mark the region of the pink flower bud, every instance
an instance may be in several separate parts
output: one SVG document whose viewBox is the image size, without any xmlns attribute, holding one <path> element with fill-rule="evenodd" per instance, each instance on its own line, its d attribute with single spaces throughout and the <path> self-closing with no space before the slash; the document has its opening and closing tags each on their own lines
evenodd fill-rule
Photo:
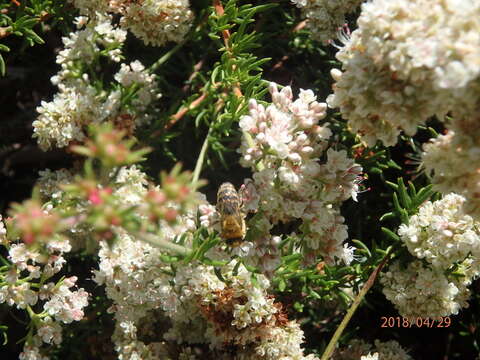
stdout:
<svg viewBox="0 0 480 360">
<path fill-rule="evenodd" d="M 171 223 L 176 221 L 178 214 L 177 210 L 176 210 L 172 208 L 168 208 L 165 212 L 164 217 L 166 221 Z"/>
<path fill-rule="evenodd" d="M 270 82 L 268 88 L 269 92 L 273 97 L 273 94 L 278 93 L 278 88 L 276 83 L 272 82 Z"/>
<path fill-rule="evenodd" d="M 68 278 L 65 278 L 63 281 L 63 283 L 69 288 L 73 286 L 74 286 L 78 279 L 76 276 L 72 276 Z"/>
<path fill-rule="evenodd" d="M 250 111 L 257 110 L 257 103 L 255 99 L 250 99 L 248 103 L 248 107 Z"/>
</svg>

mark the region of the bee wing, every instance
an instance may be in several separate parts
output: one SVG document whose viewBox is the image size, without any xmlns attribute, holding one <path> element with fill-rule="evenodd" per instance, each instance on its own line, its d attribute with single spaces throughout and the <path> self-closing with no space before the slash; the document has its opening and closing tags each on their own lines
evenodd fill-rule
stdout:
<svg viewBox="0 0 480 360">
<path fill-rule="evenodd" d="M 239 213 L 239 206 L 238 202 L 239 201 L 226 199 L 227 200 L 222 201 L 216 206 L 220 205 L 220 209 L 217 210 L 222 214 L 227 215 L 233 215 Z"/>
</svg>

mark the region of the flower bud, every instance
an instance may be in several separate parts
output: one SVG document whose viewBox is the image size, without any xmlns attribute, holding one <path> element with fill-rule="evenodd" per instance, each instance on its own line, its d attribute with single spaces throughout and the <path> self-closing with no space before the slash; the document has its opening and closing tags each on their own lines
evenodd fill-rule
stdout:
<svg viewBox="0 0 480 360">
<path fill-rule="evenodd" d="M 338 82 L 341 79 L 342 73 L 343 75 L 342 71 L 336 68 L 334 68 L 330 70 L 330 73 L 333 79 Z"/>
</svg>

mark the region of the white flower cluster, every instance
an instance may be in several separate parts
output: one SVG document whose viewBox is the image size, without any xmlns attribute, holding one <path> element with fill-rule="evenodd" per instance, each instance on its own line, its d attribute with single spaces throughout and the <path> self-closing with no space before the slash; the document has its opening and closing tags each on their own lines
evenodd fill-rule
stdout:
<svg viewBox="0 0 480 360">
<path fill-rule="evenodd" d="M 126 2 L 122 15 L 121 24 L 148 45 L 160 46 L 169 41 L 180 42 L 188 31 L 194 14 L 189 9 L 189 0 L 148 0 L 141 2 Z"/>
<path fill-rule="evenodd" d="M 202 266 L 180 266 L 176 268 L 176 275 L 173 279 L 168 275 L 169 269 L 161 260 L 161 251 L 141 241 L 135 240 L 123 233 L 112 249 L 105 243 L 101 244 L 99 270 L 95 272 L 95 282 L 106 285 L 107 296 L 115 302 L 110 311 L 115 313 L 116 327 L 113 339 L 117 350 L 122 359 L 134 359 L 140 356 L 145 359 L 157 359 L 160 353 L 167 360 L 167 344 L 176 344 L 186 351 L 192 346 L 205 343 L 215 354 L 228 353 L 235 347 L 238 358 L 248 359 L 258 357 L 266 359 L 315 359 L 311 357 L 304 357 L 300 346 L 303 340 L 303 333 L 296 322 L 287 320 L 279 305 L 266 293 L 269 283 L 264 276 L 257 277 L 257 286 L 251 281 L 250 274 L 242 265 L 238 269 L 238 274 L 233 275 L 233 264 L 222 275 L 228 282 L 228 286 L 218 278 L 212 267 Z M 151 328 L 149 342 L 142 341 L 142 337 L 147 328 Z M 201 359 L 192 353 L 190 359 Z"/>
<path fill-rule="evenodd" d="M 174 296 L 169 285 L 169 277 L 165 275 L 165 266 L 160 259 L 161 252 L 157 249 L 144 242 L 135 240 L 125 233 L 121 233 L 113 248 L 102 241 L 99 253 L 100 260 L 99 269 L 95 271 L 94 282 L 106 285 L 106 296 L 114 302 L 109 311 L 115 314 L 115 330 L 112 340 L 115 344 L 115 348 L 121 359 L 155 359 L 156 348 L 160 346 L 161 338 L 156 342 L 145 343 L 139 339 L 138 328 L 146 325 L 151 317 L 146 315 L 151 311 L 160 308 L 164 303 L 166 307 Z"/>
<path fill-rule="evenodd" d="M 401 130 L 408 135 L 414 135 L 418 126 L 434 115 L 442 117 L 446 112 L 460 108 L 470 108 L 478 102 L 478 92 L 472 90 L 479 78 L 480 68 L 478 61 L 480 54 L 480 4 L 476 2 L 443 0 L 434 3 L 424 0 L 373 0 L 363 4 L 357 27 L 349 39 L 345 39 L 346 44 L 337 54 L 337 58 L 342 62 L 343 72 L 337 69 L 331 71 L 335 80 L 334 93 L 327 101 L 331 107 L 338 107 L 353 132 L 357 133 L 365 143 L 372 147 L 378 139 L 386 145 L 394 145 Z"/>
<path fill-rule="evenodd" d="M 419 260 L 416 260 L 403 267 L 397 259 L 389 268 L 387 272 L 383 274 L 380 280 L 383 287 L 383 292 L 387 299 L 393 303 L 402 316 L 415 320 L 418 317 L 428 317 L 432 318 L 442 316 L 448 316 L 453 314 L 457 314 L 460 309 L 468 306 L 469 291 L 467 287 L 472 281 L 466 278 L 446 277 L 443 271 L 433 268 L 428 267 Z"/>
<path fill-rule="evenodd" d="M 64 278 L 58 282 L 47 281 L 60 271 L 66 262 L 62 255 L 72 250 L 68 239 L 57 236 L 51 239 L 44 245 L 34 248 L 21 243 L 4 244 L 8 249 L 8 259 L 12 262 L 12 266 L 2 277 L 2 284 L 0 288 L 0 303 L 5 303 L 10 306 L 15 306 L 19 309 L 27 309 L 32 319 L 34 331 L 27 339 L 21 359 L 42 358 L 41 351 L 42 344 L 59 345 L 62 341 L 62 328 L 61 323 L 67 324 L 73 321 L 80 321 L 84 316 L 83 308 L 88 305 L 88 293 L 83 289 L 73 289 L 77 280 L 75 276 Z M 39 313 L 34 313 L 31 307 L 39 308 L 40 303 L 43 310 Z"/>
<path fill-rule="evenodd" d="M 77 18 L 78 27 L 86 27 L 63 38 L 65 49 L 61 51 L 57 57 L 57 62 L 62 68 L 58 74 L 52 78 L 52 83 L 58 86 L 60 92 L 56 94 L 51 102 L 42 101 L 37 109 L 39 116 L 33 123 L 34 132 L 33 137 L 38 139 L 39 145 L 43 150 L 47 150 L 54 145 L 58 147 L 64 147 L 75 141 L 83 141 L 86 136 L 85 132 L 88 125 L 110 120 L 119 128 L 131 133 L 136 125 L 146 121 L 148 116 L 145 112 L 150 103 L 161 95 L 157 92 L 154 74 L 149 74 L 139 61 L 134 61 L 130 65 L 122 64 L 120 69 L 114 78 L 117 82 L 112 89 L 98 89 L 98 81 L 93 85 L 88 74 L 92 62 L 104 53 L 111 61 L 119 62 L 121 58 L 121 48 L 126 37 L 126 32 L 113 26 L 111 22 L 111 17 L 98 15 L 93 21 L 83 17 Z M 124 106 L 124 94 L 132 87 L 137 89 L 128 106 Z"/>
<path fill-rule="evenodd" d="M 345 22 L 345 15 L 354 11 L 360 4 L 364 0 L 340 0 L 336 1 L 328 0 L 292 0 L 290 1 L 298 7 L 302 9 L 302 14 L 307 20 L 307 27 L 312 31 L 312 37 L 320 41 L 326 42 L 332 39 L 335 39 L 339 28 L 343 26 Z"/>
<path fill-rule="evenodd" d="M 347 259 L 343 243 L 347 236 L 347 228 L 339 211 L 339 204 L 350 197 L 355 198 L 358 188 L 358 182 L 362 168 L 348 157 L 345 150 L 336 150 L 329 146 L 328 140 L 332 134 L 327 123 L 318 126 L 317 122 L 325 117 L 326 104 L 317 102 L 312 90 L 301 90 L 298 98 L 294 102 L 291 87 L 285 87 L 279 92 L 276 84 L 272 83 L 269 88 L 273 101 L 266 108 L 252 99 L 249 104 L 250 114 L 242 117 L 239 124 L 244 134 L 240 150 L 242 155 L 241 164 L 253 170 L 253 181 L 247 178 L 244 185 L 245 208 L 249 210 L 261 210 L 263 218 L 256 217 L 257 224 L 249 224 L 258 228 L 262 243 L 267 238 L 271 227 L 279 222 L 286 223 L 300 218 L 303 223 L 303 247 L 306 251 L 307 260 L 320 253 L 328 261 L 333 262 L 335 258 Z"/>
<path fill-rule="evenodd" d="M 182 40 L 189 29 L 193 18 L 193 14 L 189 7 L 189 0 L 150 0 L 140 1 L 118 0 L 71 0 L 73 3 L 83 14 L 92 15 L 96 12 L 105 13 L 111 13 L 121 15 L 120 22 L 122 27 L 129 30 L 146 44 L 150 44 L 156 46 L 160 46 L 170 41 L 179 42 Z"/>
<path fill-rule="evenodd" d="M 52 78 L 53 85 L 60 85 L 68 79 L 75 79 L 79 75 L 73 73 L 71 68 L 76 62 L 81 61 L 88 64 L 95 60 L 98 56 L 98 53 L 104 50 L 107 57 L 114 62 L 120 62 L 121 58 L 121 48 L 126 39 L 127 32 L 113 25 L 112 24 L 112 16 L 97 14 L 97 17 L 91 19 L 85 16 L 80 16 L 75 19 L 77 31 L 70 33 L 68 37 L 62 37 L 64 49 L 59 52 L 56 58 L 57 64 L 61 65 L 61 71 Z"/>
<path fill-rule="evenodd" d="M 100 242 L 99 259 L 99 269 L 94 272 L 94 280 L 100 285 L 105 285 L 108 298 L 114 301 L 111 310 L 115 318 L 115 330 L 112 338 L 120 359 L 170 359 L 179 358 L 202 359 L 194 350 L 195 346 L 204 345 L 201 349 L 208 349 L 222 358 L 229 358 L 233 347 L 238 358 L 287 359 L 303 359 L 314 360 L 314 356 L 304 356 L 301 347 L 303 340 L 303 332 L 295 321 L 289 321 L 281 306 L 267 292 L 269 282 L 264 275 L 257 275 L 255 283 L 244 266 L 235 266 L 235 262 L 222 268 L 222 280 L 220 280 L 213 267 L 196 264 L 177 265 L 173 274 L 170 266 L 162 260 L 161 250 L 131 236 L 121 229 L 116 229 L 118 239 L 112 247 L 104 241 Z M 122 168 L 117 176 L 113 193 L 127 205 L 139 204 L 147 189 L 145 176 L 135 168 Z M 185 216 L 175 227 L 163 224 L 161 237 L 170 242 L 178 235 L 183 235 L 196 228 L 192 217 Z M 53 173 L 49 172 L 42 183 L 49 185 L 42 192 L 56 194 Z M 225 259 L 227 254 L 212 248 L 209 254 L 214 258 Z M 57 178 L 62 178 L 62 174 L 58 174 Z"/>
<path fill-rule="evenodd" d="M 177 295 L 176 307 L 170 309 L 166 309 L 174 324 L 165 336 L 166 339 L 180 343 L 206 343 L 212 351 L 226 355 L 233 352 L 238 359 L 307 359 L 311 360 L 316 359 L 313 355 L 304 356 L 301 347 L 303 340 L 303 332 L 296 321 L 289 321 L 280 304 L 275 302 L 273 297 L 268 295 L 269 282 L 262 274 L 256 278 L 256 286 L 251 279 L 251 275 L 243 266 L 239 266 L 237 274 L 233 273 L 234 263 L 228 268 L 224 268 L 222 274 L 227 283 L 219 280 L 212 267 L 202 266 L 180 268 L 175 279 L 174 291 Z"/>
<path fill-rule="evenodd" d="M 384 294 L 397 308 L 401 315 L 410 318 L 418 316 L 425 317 L 446 316 L 457 313 L 463 307 L 468 306 L 469 291 L 468 287 L 471 283 L 480 273 L 480 232 L 479 223 L 473 221 L 472 217 L 464 213 L 462 206 L 465 200 L 462 196 L 455 194 L 449 194 L 442 199 L 434 202 L 428 201 L 421 206 L 417 215 L 410 217 L 409 224 L 402 224 L 398 230 L 398 234 L 412 255 L 425 261 L 416 260 L 403 267 L 399 260 L 392 264 L 386 273 L 381 278 Z M 449 275 L 447 272 L 457 266 L 456 272 L 458 276 Z"/>
<path fill-rule="evenodd" d="M 115 332 L 113 338 L 120 359 L 132 359 L 140 357 L 146 359 L 168 359 L 168 357 L 158 355 L 160 343 L 145 344 L 137 338 L 137 330 L 134 324 L 143 318 L 150 319 L 146 314 L 149 310 L 157 308 L 167 299 L 169 290 L 168 283 L 169 277 L 165 276 L 164 267 L 160 260 L 160 251 L 144 242 L 134 240 L 121 228 L 117 229 L 118 240 L 113 247 L 102 241 L 98 255 L 100 259 L 99 270 L 94 271 L 94 280 L 99 284 L 105 284 L 107 296 L 115 303 L 109 310 L 115 314 Z M 121 203 L 119 206 L 126 206 L 139 205 L 147 192 L 148 181 L 145 174 L 136 167 L 132 166 L 121 168 L 111 174 L 116 176 L 112 183 L 113 193 Z M 73 176 L 66 170 L 53 171 L 47 170 L 42 172 L 38 182 L 39 190 L 44 199 L 54 206 L 70 206 L 64 202 L 64 191 L 59 186 L 73 182 Z M 76 246 L 84 246 L 85 241 L 92 236 L 90 229 L 85 229 L 74 226 L 69 231 L 69 235 Z M 77 203 L 75 211 L 77 216 L 82 216 L 85 211 L 85 204 Z M 163 233 L 168 235 L 169 227 Z M 151 357 L 146 357 L 150 350 Z"/>
<path fill-rule="evenodd" d="M 39 146 L 44 150 L 48 150 L 53 145 L 60 147 L 67 147 L 73 140 L 82 141 L 86 137 L 81 125 L 91 123 L 93 119 L 99 119 L 100 113 L 100 104 L 95 91 L 92 87 L 77 87 L 75 88 L 67 88 L 54 96 L 54 99 L 50 102 L 42 101 L 40 106 L 37 109 L 39 116 L 33 123 L 34 132 L 33 137 L 38 139 Z"/>
<path fill-rule="evenodd" d="M 6 231 L 5 224 L 4 224 L 2 219 L 2 215 L 0 213 L 0 245 L 4 245 L 4 246 L 8 244 L 6 235 Z"/>
<path fill-rule="evenodd" d="M 420 259 L 424 259 L 434 267 L 441 270 L 446 270 L 456 263 L 464 261 L 470 255 L 480 259 L 480 223 L 475 222 L 471 216 L 465 214 L 462 208 L 465 198 L 456 194 L 449 194 L 442 199 L 434 202 L 426 201 L 419 209 L 418 214 L 411 216 L 408 224 L 402 224 L 398 230 L 398 234 L 412 255 Z"/>
<path fill-rule="evenodd" d="M 471 215 L 476 221 L 480 221 L 480 174 L 478 170 L 480 167 L 480 147 L 479 136 L 478 117 L 472 117 L 472 120 L 463 120 L 459 118 L 452 123 L 452 130 L 450 130 L 444 135 L 440 135 L 423 146 L 422 161 L 422 166 L 430 177 L 436 191 L 446 194 L 453 192 L 463 196 L 466 200 L 463 205 L 465 212 Z"/>
<path fill-rule="evenodd" d="M 412 357 L 403 349 L 399 343 L 394 340 L 383 342 L 379 340 L 374 340 L 374 346 L 359 339 L 354 339 L 344 348 L 342 348 L 335 352 L 333 358 L 335 360 L 408 360 L 412 360 Z"/>
</svg>

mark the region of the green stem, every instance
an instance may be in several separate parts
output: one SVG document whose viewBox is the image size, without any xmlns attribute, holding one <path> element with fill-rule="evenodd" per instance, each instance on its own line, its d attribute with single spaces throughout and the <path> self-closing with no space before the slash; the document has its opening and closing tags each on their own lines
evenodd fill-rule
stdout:
<svg viewBox="0 0 480 360">
<path fill-rule="evenodd" d="M 5 267 L 9 268 L 13 265 L 11 263 L 6 260 L 8 259 L 5 259 L 1 254 L 0 256 L 0 262 L 2 262 L 3 263 Z"/>
<path fill-rule="evenodd" d="M 172 49 L 167 52 L 154 63 L 149 67 L 150 73 L 151 73 L 155 72 L 158 68 L 170 59 L 179 49 L 183 47 L 183 46 L 186 42 L 188 38 L 187 36 L 183 41 L 174 46 Z"/>
<path fill-rule="evenodd" d="M 172 243 L 172 242 L 161 239 L 160 237 L 150 233 L 144 233 L 136 232 L 132 234 L 137 238 L 150 244 L 156 247 L 168 250 L 180 255 L 187 256 L 191 253 L 191 249 L 187 248 L 187 247 Z"/>
<path fill-rule="evenodd" d="M 198 183 L 199 178 L 203 165 L 204 160 L 208 147 L 209 137 L 212 130 L 212 126 L 211 126 L 208 132 L 203 144 L 198 158 L 195 167 L 192 179 L 192 185 L 194 185 Z"/>
<path fill-rule="evenodd" d="M 372 273 L 367 281 L 359 293 L 354 300 L 351 306 L 340 324 L 336 330 L 329 343 L 326 349 L 321 358 L 321 360 L 326 360 L 330 359 L 335 349 L 335 347 L 340 337 L 357 308 L 368 291 L 373 285 L 378 275 L 385 264 L 388 260 L 390 256 L 390 252 L 386 254 L 386 255 L 382 262 L 379 265 Z"/>
<path fill-rule="evenodd" d="M 31 305 L 27 305 L 26 309 L 28 314 L 33 321 L 34 317 L 35 319 L 37 315 L 30 306 Z"/>
</svg>

